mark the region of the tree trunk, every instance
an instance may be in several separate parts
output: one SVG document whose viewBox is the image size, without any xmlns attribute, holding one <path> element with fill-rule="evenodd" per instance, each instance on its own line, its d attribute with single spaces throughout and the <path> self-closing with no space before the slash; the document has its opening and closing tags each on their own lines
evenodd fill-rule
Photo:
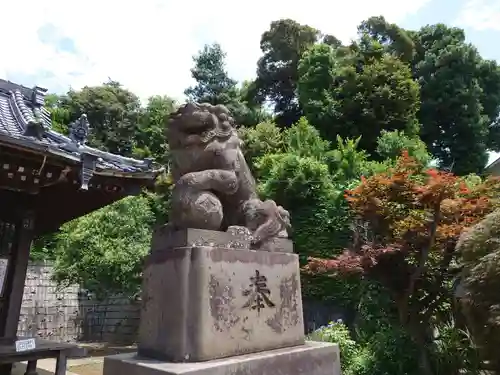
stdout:
<svg viewBox="0 0 500 375">
<path fill-rule="evenodd" d="M 424 345 L 418 344 L 420 353 L 419 366 L 421 375 L 433 375 L 433 371 L 429 356 L 429 353 L 425 344 Z"/>
<path fill-rule="evenodd" d="M 420 324 L 416 324 L 412 326 L 410 331 L 417 346 L 419 351 L 419 370 L 420 375 L 434 375 L 434 372 L 429 353 L 428 348 L 430 347 L 431 343 L 428 332 L 428 327 L 424 327 Z"/>
<path fill-rule="evenodd" d="M 428 349 L 432 343 L 431 336 L 429 333 L 429 326 L 420 322 L 419 323 L 418 314 L 411 310 L 408 305 L 407 299 L 395 298 L 397 308 L 399 315 L 400 323 L 410 334 L 419 351 L 419 370 L 420 375 L 434 375 L 434 372 Z"/>
</svg>

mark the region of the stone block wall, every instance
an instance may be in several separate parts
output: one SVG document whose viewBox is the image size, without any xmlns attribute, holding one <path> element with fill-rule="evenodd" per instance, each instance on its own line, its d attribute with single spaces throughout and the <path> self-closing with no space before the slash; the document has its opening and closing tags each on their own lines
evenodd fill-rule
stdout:
<svg viewBox="0 0 500 375">
<path fill-rule="evenodd" d="M 139 319 L 139 306 L 137 302 L 121 298 L 110 298 L 104 301 L 97 301 L 93 300 L 77 286 L 72 286 L 63 290 L 59 289 L 51 279 L 52 268 L 50 264 L 30 264 L 27 273 L 20 319 L 18 326 L 18 335 L 37 337 L 57 341 L 78 342 L 110 342 L 128 344 L 135 342 Z"/>
</svg>

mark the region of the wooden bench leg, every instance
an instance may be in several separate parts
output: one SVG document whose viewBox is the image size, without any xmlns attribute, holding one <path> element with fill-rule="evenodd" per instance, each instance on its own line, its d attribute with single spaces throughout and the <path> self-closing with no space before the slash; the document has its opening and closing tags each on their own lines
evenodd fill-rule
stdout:
<svg viewBox="0 0 500 375">
<path fill-rule="evenodd" d="M 53 375 L 66 375 L 67 365 L 67 359 L 65 353 L 61 352 L 60 352 L 57 358 L 55 374 Z"/>
<path fill-rule="evenodd" d="M 37 361 L 35 360 L 28 361 L 28 362 L 26 370 L 25 375 L 38 375 L 37 370 Z"/>
</svg>

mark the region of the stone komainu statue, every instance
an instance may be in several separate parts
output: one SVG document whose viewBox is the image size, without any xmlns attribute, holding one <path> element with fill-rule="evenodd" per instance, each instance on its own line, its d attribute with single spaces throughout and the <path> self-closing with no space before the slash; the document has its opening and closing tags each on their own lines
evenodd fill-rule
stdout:
<svg viewBox="0 0 500 375">
<path fill-rule="evenodd" d="M 171 172 L 175 183 L 173 191 L 170 222 L 174 229 L 193 228 L 223 231 L 235 226 L 248 228 L 252 236 L 252 244 L 254 248 L 260 248 L 270 239 L 278 237 L 287 237 L 287 229 L 291 225 L 289 212 L 271 200 L 261 201 L 256 194 L 256 184 L 242 153 L 241 148 L 242 143 L 234 127 L 234 121 L 226 107 L 219 105 L 189 103 L 182 106 L 170 116 L 167 129 L 167 136 L 172 158 Z"/>
</svg>

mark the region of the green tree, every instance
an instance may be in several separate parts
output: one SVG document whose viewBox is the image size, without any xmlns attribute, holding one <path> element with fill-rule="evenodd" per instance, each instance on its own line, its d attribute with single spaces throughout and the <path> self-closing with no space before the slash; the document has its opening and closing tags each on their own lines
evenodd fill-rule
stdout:
<svg viewBox="0 0 500 375">
<path fill-rule="evenodd" d="M 272 113 L 264 108 L 261 103 L 258 103 L 250 99 L 250 92 L 252 89 L 252 81 L 244 81 L 236 90 L 235 99 L 228 107 L 232 112 L 237 125 L 248 126 L 254 126 L 261 123 L 272 121 Z"/>
<path fill-rule="evenodd" d="M 303 119 L 282 133 L 283 147 L 273 152 L 267 153 L 256 159 L 256 167 L 260 181 L 259 188 L 262 195 L 273 199 L 291 211 L 294 243 L 297 251 L 304 259 L 310 254 L 329 253 L 338 245 L 339 249 L 348 242 L 349 236 L 348 223 L 349 219 L 343 197 L 346 181 L 334 181 L 328 163 L 327 155 L 329 151 L 329 143 L 321 139 L 317 130 Z"/>
<path fill-rule="evenodd" d="M 299 99 L 308 120 L 318 128 L 325 139 L 332 141 L 339 135 L 343 138 L 357 138 L 361 136 L 359 143 L 360 148 L 375 156 L 378 138 L 383 130 L 399 130 L 411 135 L 418 133 L 419 127 L 416 116 L 419 106 L 419 86 L 412 78 L 410 68 L 396 57 L 386 53 L 380 43 L 364 36 L 351 46 L 348 53 L 340 57 L 337 49 L 324 44 L 318 44 L 307 51 L 301 60 L 299 66 L 300 81 L 298 87 Z"/>
<path fill-rule="evenodd" d="M 169 115 L 176 110 L 177 104 L 173 99 L 167 96 L 156 95 L 149 98 L 146 108 L 142 108 L 141 113 L 138 131 L 136 148 L 134 150 L 134 156 L 142 158 L 151 157 L 161 163 L 166 163 L 167 159 L 167 146 L 165 133 L 166 125 Z"/>
<path fill-rule="evenodd" d="M 68 109 L 62 106 L 62 101 L 60 96 L 55 94 L 49 94 L 45 96 L 45 102 L 44 106 L 49 112 L 51 117 L 52 125 L 53 130 L 66 135 L 68 134 L 68 130 L 67 125 L 69 124 L 71 115 Z"/>
<path fill-rule="evenodd" d="M 149 252 L 152 228 L 155 218 L 150 205 L 150 200 L 143 196 L 125 198 L 113 204 L 63 225 L 58 236 L 54 278 L 60 285 L 78 284 L 92 292 L 99 298 L 114 294 L 132 296 L 139 291 L 141 278 L 143 257 Z"/>
<path fill-rule="evenodd" d="M 283 135 L 281 129 L 271 122 L 262 122 L 253 127 L 241 127 L 237 130 L 239 136 L 243 142 L 243 146 L 242 148 L 245 159 L 256 178 L 259 172 L 256 167 L 257 160 L 267 154 L 279 153 L 283 151 Z"/>
<path fill-rule="evenodd" d="M 99 86 L 87 86 L 78 91 L 71 90 L 64 97 L 60 98 L 62 108 L 69 111 L 71 122 L 77 119 L 83 114 L 87 115 L 91 128 L 89 139 L 89 144 L 103 150 L 126 156 L 131 156 L 137 143 L 138 128 L 141 104 L 137 96 L 113 80 Z"/>
<path fill-rule="evenodd" d="M 417 160 L 421 165 L 428 166 L 431 161 L 431 156 L 428 152 L 425 143 L 417 136 L 408 136 L 400 131 L 391 131 L 382 130 L 381 135 L 378 139 L 376 151 L 378 155 L 385 159 L 391 159 L 395 161 L 403 151 L 407 151 L 409 155 Z"/>
<path fill-rule="evenodd" d="M 443 167 L 451 168 L 454 172 L 461 175 L 473 172 L 481 172 L 488 161 L 487 149 L 490 138 L 489 128 L 496 120 L 500 103 L 498 92 L 498 79 L 500 73 L 497 68 L 493 69 L 490 62 L 485 62 L 474 47 L 466 42 L 463 30 L 439 24 L 425 27 L 413 34 L 417 52 L 414 63 L 414 76 L 421 84 L 421 97 L 422 103 L 419 117 L 423 126 L 421 136 L 431 152 Z M 485 94 L 483 90 L 489 87 L 494 91 Z M 484 111 L 487 105 L 488 112 Z"/>
<path fill-rule="evenodd" d="M 487 161 L 487 149 L 498 150 L 500 146 L 500 127 L 497 122 L 500 106 L 500 70 L 496 62 L 483 59 L 473 45 L 466 43 L 464 30 L 440 24 L 426 26 L 417 31 L 403 30 L 396 25 L 387 23 L 383 17 L 372 17 L 360 25 L 360 31 L 381 43 L 385 51 L 400 57 L 411 64 L 413 77 L 421 85 L 421 107 L 417 117 L 422 125 L 421 137 L 434 157 L 439 161 L 441 166 L 452 169 L 457 174 L 465 174 L 482 171 Z"/>
<path fill-rule="evenodd" d="M 322 139 L 318 131 L 315 127 L 310 125 L 306 118 L 302 116 L 299 121 L 290 128 L 286 129 L 284 132 L 285 152 L 295 154 L 299 156 L 309 157 L 313 157 L 321 161 L 326 155 L 330 148 L 330 143 Z"/>
<path fill-rule="evenodd" d="M 297 97 L 297 84 L 299 80 L 298 64 L 302 54 L 320 38 L 320 32 L 312 27 L 300 24 L 290 19 L 282 19 L 271 23 L 269 30 L 263 33 L 260 44 L 263 55 L 257 63 L 257 77 L 248 95 L 261 104 L 266 100 L 274 104 L 274 111 L 278 116 L 276 120 L 279 125 L 290 126 L 300 118 L 302 112 Z M 329 43 L 332 43 L 332 39 L 328 37 Z"/>
<path fill-rule="evenodd" d="M 259 104 L 249 103 L 246 98 L 249 84 L 245 83 L 239 88 L 236 81 L 230 78 L 226 70 L 225 62 L 226 54 L 218 43 L 210 45 L 205 45 L 201 51 L 193 57 L 194 66 L 191 70 L 192 77 L 196 81 L 195 85 L 186 89 L 185 93 L 189 100 L 201 103 L 205 102 L 213 105 L 222 104 L 228 107 L 238 125 L 252 126 L 268 118 Z"/>
<path fill-rule="evenodd" d="M 405 62 L 411 62 L 415 53 L 415 44 L 408 32 L 397 25 L 396 24 L 387 22 L 383 16 L 375 16 L 363 21 L 358 27 L 358 33 L 362 36 L 366 35 L 375 40 L 383 46 L 386 51 L 394 54 L 401 60 Z"/>
<path fill-rule="evenodd" d="M 218 43 L 210 45 L 205 45 L 201 51 L 199 51 L 197 55 L 193 56 L 194 66 L 191 70 L 192 77 L 196 81 L 196 85 L 185 90 L 185 94 L 189 100 L 201 103 L 209 103 L 213 105 L 220 104 L 227 104 L 232 100 L 235 93 L 237 82 L 229 77 L 225 65 L 226 54 Z"/>
</svg>

